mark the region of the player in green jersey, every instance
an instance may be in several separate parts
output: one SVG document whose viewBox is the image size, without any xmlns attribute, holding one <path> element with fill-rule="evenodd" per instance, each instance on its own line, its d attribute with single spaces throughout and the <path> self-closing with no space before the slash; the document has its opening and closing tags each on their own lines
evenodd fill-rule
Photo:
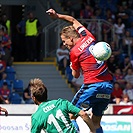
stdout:
<svg viewBox="0 0 133 133">
<path fill-rule="evenodd" d="M 73 113 L 72 114 L 81 116 L 88 126 L 89 126 L 91 133 L 95 133 L 95 129 L 94 126 L 87 113 L 80 109 L 76 107 L 68 101 L 66 100 L 61 99 L 55 100 L 47 100 L 47 89 L 41 79 L 35 78 L 30 81 L 30 85 L 31 95 L 34 102 L 39 106 L 37 110 L 32 116 L 31 129 L 31 133 L 40 133 L 42 129 L 47 132 L 50 133 L 77 133 L 77 131 L 76 129 L 71 122 L 70 118 L 69 117 L 69 113 Z"/>
</svg>

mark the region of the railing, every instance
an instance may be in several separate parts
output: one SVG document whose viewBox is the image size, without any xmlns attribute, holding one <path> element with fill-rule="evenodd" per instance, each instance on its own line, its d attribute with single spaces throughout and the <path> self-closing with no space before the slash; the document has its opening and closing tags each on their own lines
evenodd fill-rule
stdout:
<svg viewBox="0 0 133 133">
<path fill-rule="evenodd" d="M 45 40 L 44 38 L 45 42 L 44 40 L 45 48 L 44 52 L 45 54 L 45 58 L 47 57 L 51 57 L 55 56 L 56 50 L 59 46 L 61 42 L 60 36 L 59 34 L 61 30 L 64 26 L 68 25 L 70 24 L 65 21 L 59 20 L 55 20 L 55 21 L 51 23 L 45 27 L 44 27 L 43 31 L 45 35 L 44 34 L 45 38 L 44 36 Z M 95 34 L 97 41 L 103 40 L 102 37 L 102 28 L 103 24 L 107 25 L 109 27 L 113 27 L 109 29 L 111 30 L 111 39 L 113 42 L 114 38 L 114 29 L 112 24 L 102 19 L 79 19 L 80 22 L 84 24 L 85 22 L 88 25 L 92 24 L 92 26 L 95 22 L 97 24 L 96 31 L 94 34 Z M 92 32 L 94 31 L 91 31 L 89 28 L 90 32 Z"/>
</svg>

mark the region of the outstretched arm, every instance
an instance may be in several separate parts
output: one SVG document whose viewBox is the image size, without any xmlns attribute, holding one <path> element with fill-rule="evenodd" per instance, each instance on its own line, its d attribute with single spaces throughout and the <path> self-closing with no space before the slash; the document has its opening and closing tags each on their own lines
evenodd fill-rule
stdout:
<svg viewBox="0 0 133 133">
<path fill-rule="evenodd" d="M 56 13 L 56 11 L 52 9 L 50 9 L 47 11 L 45 12 L 49 14 L 49 16 L 53 17 L 51 18 L 56 18 L 65 20 L 71 23 L 72 23 L 73 27 L 76 29 L 80 26 L 82 26 L 82 24 L 77 20 L 73 17 L 68 15 L 64 15 L 62 14 Z"/>
<path fill-rule="evenodd" d="M 5 112 L 5 115 L 8 116 L 8 111 L 4 108 L 0 107 L 0 112 Z"/>
</svg>

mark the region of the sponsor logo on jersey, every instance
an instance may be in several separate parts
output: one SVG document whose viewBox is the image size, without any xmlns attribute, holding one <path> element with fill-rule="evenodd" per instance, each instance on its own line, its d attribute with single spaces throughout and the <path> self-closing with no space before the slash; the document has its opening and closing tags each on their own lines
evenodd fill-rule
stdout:
<svg viewBox="0 0 133 133">
<path fill-rule="evenodd" d="M 97 93 L 96 98 L 99 98 L 110 99 L 110 95 L 108 94 L 98 94 Z"/>
</svg>

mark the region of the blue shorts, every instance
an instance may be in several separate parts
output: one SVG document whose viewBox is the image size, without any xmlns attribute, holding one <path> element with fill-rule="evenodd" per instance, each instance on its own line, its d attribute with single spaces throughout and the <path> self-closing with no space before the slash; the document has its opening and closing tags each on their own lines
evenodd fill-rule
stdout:
<svg viewBox="0 0 133 133">
<path fill-rule="evenodd" d="M 104 112 L 104 109 L 105 111 L 110 100 L 110 95 L 112 91 L 113 86 L 111 82 L 99 82 L 97 83 L 90 84 L 86 85 L 88 84 L 83 84 L 78 92 L 77 92 L 72 101 L 73 104 L 79 108 L 83 110 L 90 110 L 88 109 L 92 108 L 92 113 L 96 116 L 102 116 Z"/>
</svg>

